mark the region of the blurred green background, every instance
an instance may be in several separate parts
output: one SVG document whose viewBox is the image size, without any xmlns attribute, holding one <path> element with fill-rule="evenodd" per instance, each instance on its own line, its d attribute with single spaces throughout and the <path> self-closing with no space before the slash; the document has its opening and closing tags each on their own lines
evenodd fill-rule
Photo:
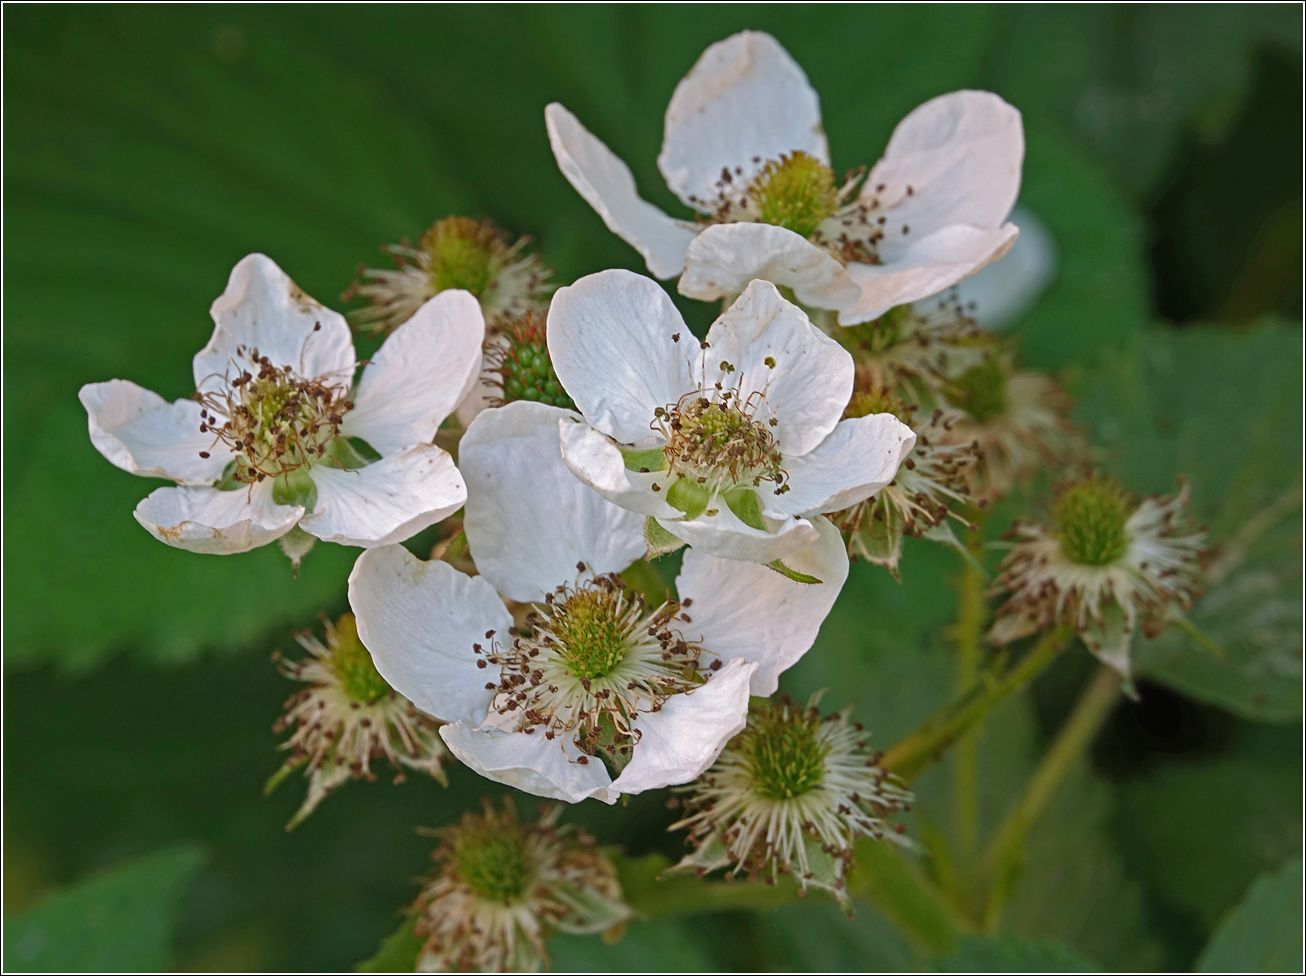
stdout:
<svg viewBox="0 0 1306 976">
<path fill-rule="evenodd" d="M 1124 7 L 92 7 L 23 5 L 4 15 L 4 891 L 6 968 L 343 969 L 372 955 L 427 865 L 431 843 L 412 828 L 443 825 L 499 790 L 457 767 L 447 790 L 430 780 L 351 785 L 288 836 L 298 783 L 264 800 L 259 787 L 279 763 L 270 726 L 290 688 L 267 660 L 319 611 L 340 612 L 355 550 L 320 545 L 295 581 L 276 547 L 219 559 L 160 546 L 130 516 L 152 484 L 114 469 L 91 448 L 76 391 L 84 382 L 127 377 L 170 398 L 190 394 L 189 361 L 212 329 L 206 311 L 236 260 L 255 249 L 271 255 L 307 292 L 336 307 L 358 264 L 451 211 L 531 234 L 562 282 L 611 266 L 645 269 L 564 181 L 550 156 L 541 109 L 559 99 L 629 163 L 646 198 L 682 214 L 655 170 L 664 108 L 675 85 L 706 45 L 744 27 L 771 31 L 803 66 L 820 95 L 836 170 L 874 161 L 898 119 L 927 98 L 965 86 L 995 90 L 1024 112 L 1028 146 L 1022 202 L 1046 223 L 1058 247 L 1058 274 L 1036 307 L 1015 325 L 1029 365 L 1062 375 L 1107 465 L 1135 492 L 1172 491 L 1178 471 L 1190 477 L 1196 513 L 1218 542 L 1301 485 L 1301 9 L 1297 5 Z M 1118 970 L 1270 965 L 1264 927 L 1301 900 L 1301 509 L 1289 501 L 1242 565 L 1206 598 L 1194 618 L 1229 651 L 1223 663 L 1170 633 L 1143 649 L 1142 702 L 1119 706 L 1087 762 L 1063 788 L 1031 838 L 1024 873 L 1003 923 L 1008 942 L 967 945 L 955 959 L 928 960 L 867 905 L 850 924 L 823 899 L 766 913 L 722 912 L 635 923 L 622 943 L 557 938 L 552 947 L 559 969 L 964 969 L 1081 964 Z M 951 693 L 952 554 L 909 542 L 901 586 L 873 567 L 857 566 L 815 649 L 781 683 L 798 696 L 826 686 L 853 702 L 879 747 L 907 732 Z M 982 739 L 982 827 L 999 820 L 1092 668 L 1079 650 L 994 716 Z M 635 853 L 679 851 L 660 794 L 613 808 L 587 803 L 568 814 Z M 949 831 L 947 762 L 919 782 L 923 803 Z M 698 328 L 711 310 L 677 299 Z"/>
</svg>

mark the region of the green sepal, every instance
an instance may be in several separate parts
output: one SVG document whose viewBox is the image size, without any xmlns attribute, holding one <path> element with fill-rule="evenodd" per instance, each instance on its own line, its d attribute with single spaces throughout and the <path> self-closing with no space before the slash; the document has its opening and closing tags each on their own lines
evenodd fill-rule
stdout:
<svg viewBox="0 0 1306 976">
<path fill-rule="evenodd" d="M 660 448 L 636 449 L 621 448 L 625 468 L 638 472 L 658 472 L 666 469 L 668 465 L 664 451 Z"/>
<path fill-rule="evenodd" d="M 690 520 L 696 518 L 706 510 L 712 494 L 706 487 L 684 478 L 679 478 L 666 491 L 666 501 L 673 507 L 684 513 L 684 520 Z"/>
<path fill-rule="evenodd" d="M 820 584 L 824 581 L 816 577 L 799 572 L 785 565 L 781 560 L 778 559 L 766 564 L 767 567 L 796 582 L 809 585 Z"/>
<path fill-rule="evenodd" d="M 761 501 L 756 491 L 746 486 L 737 486 L 727 491 L 723 496 L 729 509 L 747 526 L 763 531 L 769 531 L 763 517 Z"/>
<path fill-rule="evenodd" d="M 330 466 L 348 470 L 361 468 L 367 466 L 375 457 L 371 458 L 367 457 L 367 453 L 375 454 L 366 443 L 360 440 L 341 437 L 337 437 L 328 444 L 325 456 L 322 458 L 322 462 Z"/>
<path fill-rule="evenodd" d="M 684 541 L 663 527 L 653 516 L 645 518 L 644 535 L 647 549 L 646 560 L 677 551 L 687 544 Z"/>
<path fill-rule="evenodd" d="M 415 970 L 425 942 L 415 931 L 418 916 L 417 912 L 409 912 L 397 930 L 383 939 L 376 954 L 370 958 L 357 964 L 355 968 L 357 972 L 411 972 Z"/>
<path fill-rule="evenodd" d="M 225 467 L 221 477 L 214 486 L 217 490 L 224 491 L 230 491 L 248 487 L 246 484 L 236 479 L 235 474 L 238 462 L 232 459 Z"/>
<path fill-rule="evenodd" d="M 307 511 L 312 511 L 316 502 L 317 490 L 306 465 L 277 476 L 273 482 L 272 498 L 276 504 L 289 506 L 300 505 Z"/>
</svg>

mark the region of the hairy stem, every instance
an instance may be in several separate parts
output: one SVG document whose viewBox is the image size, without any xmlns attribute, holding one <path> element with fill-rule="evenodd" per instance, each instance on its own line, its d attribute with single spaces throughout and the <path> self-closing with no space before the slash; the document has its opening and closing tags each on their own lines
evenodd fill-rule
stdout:
<svg viewBox="0 0 1306 976">
<path fill-rule="evenodd" d="M 964 562 L 958 582 L 958 616 L 954 636 L 957 646 L 957 675 L 956 694 L 959 699 L 971 691 L 978 679 L 981 661 L 981 637 L 987 616 L 984 582 L 978 562 L 982 557 L 982 534 L 978 528 L 968 533 L 967 546 L 977 563 Z M 959 859 L 964 870 L 968 870 L 974 860 L 977 842 L 977 779 L 978 745 L 981 719 L 959 737 L 955 761 L 955 812 Z"/>
<path fill-rule="evenodd" d="M 1028 654 L 1003 675 L 981 673 L 979 680 L 967 694 L 938 710 L 917 729 L 889 749 L 881 758 L 880 765 L 906 782 L 911 782 L 941 757 L 943 753 L 963 733 L 983 718 L 1001 701 L 1026 685 L 1052 662 L 1073 633 L 1073 627 L 1062 625 L 1045 634 Z"/>
<path fill-rule="evenodd" d="M 1104 664 L 1081 695 L 1074 709 L 990 843 L 981 862 L 981 878 L 985 881 L 988 892 L 983 921 L 986 931 L 996 931 L 1005 904 L 1019 872 L 1026 835 L 1074 764 L 1087 749 L 1111 711 L 1121 692 L 1120 675 Z"/>
</svg>

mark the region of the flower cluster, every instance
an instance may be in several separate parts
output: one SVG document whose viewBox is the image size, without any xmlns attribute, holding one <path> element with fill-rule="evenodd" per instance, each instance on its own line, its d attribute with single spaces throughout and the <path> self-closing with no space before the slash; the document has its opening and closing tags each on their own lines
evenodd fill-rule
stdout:
<svg viewBox="0 0 1306 976">
<path fill-rule="evenodd" d="M 134 517 L 161 542 L 200 553 L 236 554 L 277 540 L 296 568 L 317 539 L 363 548 L 348 578 L 349 614 L 299 643 L 312 655 L 281 670 L 303 685 L 276 724 L 290 755 L 268 788 L 303 766 L 310 786 L 292 827 L 347 780 L 372 778 L 375 761 L 444 779 L 453 758 L 486 779 L 568 804 L 677 787 L 692 851 L 677 868 L 774 877 L 787 873 L 846 902 L 855 841 L 896 837 L 912 795 L 872 757 L 849 708 L 828 717 L 776 694 L 782 674 L 810 650 L 848 575 L 851 555 L 898 572 L 907 535 L 957 546 L 978 567 L 980 510 L 1047 470 L 1069 469 L 1085 451 L 1055 379 L 1020 367 L 1013 343 L 985 330 L 956 287 L 1011 249 L 1024 146 L 1020 113 L 992 93 L 962 90 L 927 101 L 898 124 L 878 164 L 835 176 L 815 94 L 801 69 L 770 35 L 745 31 L 711 46 L 673 93 L 658 167 L 693 219 L 675 219 L 640 199 L 629 169 L 559 103 L 547 106 L 544 123 L 561 172 L 610 227 L 686 297 L 720 302 L 720 315 L 699 338 L 658 281 L 626 270 L 604 269 L 556 289 L 541 258 L 497 226 L 453 215 L 435 222 L 417 242 L 386 247 L 395 269 L 359 269 L 354 324 L 385 339 L 370 360 L 358 361 L 346 318 L 305 295 L 269 257 L 241 259 L 211 310 L 215 330 L 193 362 L 194 396 L 172 403 L 124 379 L 82 387 L 92 443 L 130 474 L 172 480 L 139 503 Z M 1008 595 L 988 636 L 998 644 L 1066 624 L 1127 680 L 1133 631 L 1155 631 L 1192 602 L 1204 536 L 1182 528 L 1185 495 L 1136 503 L 1111 480 L 1074 480 L 1057 493 L 1050 524 L 1019 522 L 994 588 Z M 437 868 L 410 913 L 424 970 L 540 969 L 550 933 L 611 931 L 629 917 L 613 866 L 585 834 L 557 826 L 557 809 L 526 826 L 507 802 L 438 832 Z M 443 541 L 423 560 L 402 544 L 440 521 Z M 684 548 L 674 582 L 646 562 Z"/>
</svg>

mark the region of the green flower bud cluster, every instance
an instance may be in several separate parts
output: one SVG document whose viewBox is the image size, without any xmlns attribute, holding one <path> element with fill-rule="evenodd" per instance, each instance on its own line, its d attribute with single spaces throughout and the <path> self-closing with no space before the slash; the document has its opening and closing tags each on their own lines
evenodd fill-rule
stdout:
<svg viewBox="0 0 1306 976">
<path fill-rule="evenodd" d="M 577 406 L 563 388 L 554 370 L 548 353 L 543 322 L 539 316 L 528 314 L 513 325 L 507 332 L 508 346 L 496 354 L 490 370 L 502 391 L 502 398 L 505 403 L 522 400 L 575 410 Z"/>
</svg>

